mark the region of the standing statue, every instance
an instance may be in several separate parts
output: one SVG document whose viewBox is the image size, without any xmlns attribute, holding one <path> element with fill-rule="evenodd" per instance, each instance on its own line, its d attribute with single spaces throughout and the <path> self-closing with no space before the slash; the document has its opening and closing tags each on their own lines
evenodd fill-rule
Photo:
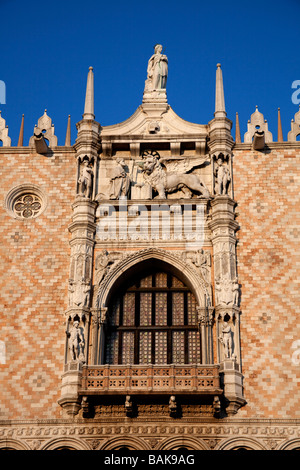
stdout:
<svg viewBox="0 0 300 470">
<path fill-rule="evenodd" d="M 83 355 L 84 347 L 84 337 L 80 327 L 79 328 L 79 323 L 78 321 L 74 321 L 73 326 L 70 332 L 66 332 L 69 339 L 69 347 L 71 358 L 72 360 L 77 361 L 83 361 L 84 359 L 84 353 Z"/>
<path fill-rule="evenodd" d="M 93 171 L 91 167 L 89 166 L 89 162 L 85 159 L 83 163 L 83 168 L 79 179 L 78 182 L 80 185 L 80 191 L 81 195 L 87 198 L 91 198 L 92 194 L 93 182 Z"/>
<path fill-rule="evenodd" d="M 217 168 L 215 169 L 216 185 L 216 193 L 219 195 L 226 195 L 228 190 L 228 186 L 231 179 L 230 174 L 228 167 L 224 163 L 221 157 L 220 156 L 217 160 Z"/>
<path fill-rule="evenodd" d="M 236 277 L 232 282 L 233 301 L 233 304 L 237 306 L 239 305 L 239 285 L 238 280 Z"/>
<path fill-rule="evenodd" d="M 227 322 L 224 322 L 222 330 L 222 336 L 218 338 L 223 345 L 225 358 L 230 359 L 232 356 L 232 332 L 231 328 Z"/>
<path fill-rule="evenodd" d="M 168 60 L 166 55 L 162 54 L 162 50 L 163 48 L 161 44 L 156 44 L 154 48 L 154 53 L 151 57 L 148 62 L 147 75 L 147 87 L 149 91 L 154 90 L 165 89 L 167 80 L 168 70 Z"/>
<path fill-rule="evenodd" d="M 130 185 L 131 180 L 125 169 L 126 165 L 123 159 L 116 159 L 117 166 L 113 173 L 113 174 L 110 180 L 111 185 L 110 188 L 110 199 L 121 199 L 126 197 L 129 191 Z"/>
</svg>

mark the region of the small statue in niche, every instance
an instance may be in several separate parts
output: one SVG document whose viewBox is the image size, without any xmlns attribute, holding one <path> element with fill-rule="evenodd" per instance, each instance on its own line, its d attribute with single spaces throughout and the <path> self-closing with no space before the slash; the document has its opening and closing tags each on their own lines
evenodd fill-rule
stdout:
<svg viewBox="0 0 300 470">
<path fill-rule="evenodd" d="M 222 332 L 222 336 L 218 337 L 223 346 L 224 350 L 224 357 L 229 360 L 232 356 L 232 343 L 233 345 L 232 336 L 233 334 L 230 326 L 227 321 L 223 323 Z"/>
<path fill-rule="evenodd" d="M 177 407 L 176 398 L 174 395 L 172 395 L 169 400 L 169 408 L 170 414 L 171 416 L 175 415 L 177 411 Z"/>
<path fill-rule="evenodd" d="M 112 261 L 109 254 L 106 249 L 103 249 L 101 253 L 97 256 L 95 263 L 95 285 L 99 285 L 105 276 L 109 265 L 113 262 Z"/>
<path fill-rule="evenodd" d="M 232 287 L 232 281 L 229 276 L 230 275 L 226 274 L 216 279 L 215 283 L 215 287 L 216 305 L 221 304 L 228 304 L 232 303 L 233 296 Z"/>
<path fill-rule="evenodd" d="M 162 54 L 163 46 L 157 43 L 154 47 L 154 54 L 150 58 L 148 62 L 146 87 L 147 91 L 166 89 L 166 85 L 168 72 L 168 59 L 166 55 Z"/>
<path fill-rule="evenodd" d="M 82 166 L 81 174 L 79 179 L 78 182 L 80 186 L 80 195 L 82 196 L 90 199 L 92 197 L 93 181 L 93 171 L 89 164 L 88 160 L 84 160 Z"/>
<path fill-rule="evenodd" d="M 206 282 L 210 282 L 210 275 L 211 261 L 211 257 L 210 253 L 206 250 L 200 249 L 194 254 L 193 263 L 194 263 L 196 267 L 200 268 L 203 278 Z"/>
<path fill-rule="evenodd" d="M 67 332 L 67 335 L 69 339 L 69 348 L 71 359 L 74 361 L 79 361 L 84 362 L 84 336 L 79 326 L 79 322 L 77 320 L 73 322 L 73 325 L 70 331 L 71 332 Z"/>
<path fill-rule="evenodd" d="M 89 306 L 90 292 L 91 287 L 90 286 L 90 282 L 85 280 L 84 277 L 79 284 L 78 282 L 74 293 L 74 304 L 79 307 L 87 307 Z"/>
<path fill-rule="evenodd" d="M 129 176 L 126 171 L 126 165 L 123 159 L 117 159 L 116 161 L 117 165 L 110 180 L 110 192 L 109 199 L 119 199 L 126 198 L 130 189 L 130 185 L 131 181 Z"/>
<path fill-rule="evenodd" d="M 230 172 L 228 168 L 224 163 L 223 158 L 219 157 L 216 162 L 217 168 L 216 166 L 214 174 L 216 178 L 216 183 L 215 190 L 216 194 L 221 195 L 226 195 L 228 191 L 229 182 L 231 181 Z"/>
<path fill-rule="evenodd" d="M 69 306 L 73 306 L 74 301 L 74 297 L 75 289 L 76 285 L 73 279 L 69 279 L 69 284 L 68 288 L 69 296 Z"/>
<path fill-rule="evenodd" d="M 233 301 L 233 304 L 237 306 L 238 306 L 239 302 L 239 285 L 238 280 L 236 277 L 232 282 Z"/>
<path fill-rule="evenodd" d="M 125 406 L 124 404 L 125 408 L 126 414 L 129 415 L 132 413 L 133 407 L 132 401 L 130 396 L 128 395 L 127 394 L 125 401 Z"/>
</svg>

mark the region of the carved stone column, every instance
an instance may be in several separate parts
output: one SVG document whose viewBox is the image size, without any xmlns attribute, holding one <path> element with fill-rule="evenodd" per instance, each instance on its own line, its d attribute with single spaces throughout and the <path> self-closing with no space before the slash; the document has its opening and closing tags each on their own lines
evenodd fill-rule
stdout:
<svg viewBox="0 0 300 470">
<path fill-rule="evenodd" d="M 213 320 L 214 308 L 210 307 L 197 307 L 199 329 L 201 341 L 201 348 L 202 364 L 213 364 L 213 345 L 212 330 Z"/>
<path fill-rule="evenodd" d="M 237 278 L 236 261 L 236 237 L 235 233 L 238 227 L 234 214 L 235 201 L 226 195 L 220 195 L 215 197 L 212 203 L 212 213 L 211 220 L 209 224 L 212 236 L 214 267 L 215 309 L 217 344 L 217 355 L 220 366 L 222 380 L 227 409 L 227 414 L 234 414 L 245 402 L 242 391 L 242 382 L 240 348 L 239 321 L 240 321 L 239 298 L 239 286 Z"/>
</svg>

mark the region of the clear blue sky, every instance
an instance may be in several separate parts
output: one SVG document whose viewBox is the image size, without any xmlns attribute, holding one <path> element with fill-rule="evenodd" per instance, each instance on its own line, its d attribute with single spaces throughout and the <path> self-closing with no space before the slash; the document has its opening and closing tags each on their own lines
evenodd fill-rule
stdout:
<svg viewBox="0 0 300 470">
<path fill-rule="evenodd" d="M 110 125 L 127 119 L 141 103 L 146 75 L 147 62 L 153 51 L 154 44 L 162 43 L 169 60 L 169 73 L 167 87 L 168 102 L 178 115 L 188 121 L 204 124 L 213 119 L 216 63 L 221 62 L 224 80 L 226 112 L 235 129 L 235 113 L 239 113 L 242 136 L 246 132 L 248 120 L 256 105 L 268 121 L 269 129 L 277 141 L 277 107 L 281 108 L 284 140 L 290 128 L 291 120 L 300 107 L 292 103 L 292 82 L 300 79 L 299 53 L 300 37 L 300 0 L 254 0 L 250 2 L 227 0 L 204 1 L 200 0 L 162 0 L 158 2 L 145 2 L 133 0 L 97 1 L 57 1 L 45 2 L 13 0 L 0 0 L 1 44 L 0 79 L 6 83 L 6 104 L 0 105 L 13 145 L 17 145 L 21 116 L 25 114 L 25 129 L 24 144 L 27 146 L 35 124 L 46 108 L 53 121 L 59 145 L 64 144 L 68 114 L 72 119 L 72 144 L 76 137 L 75 123 L 82 118 L 88 67 L 93 65 L 95 76 L 95 119 L 103 125 Z"/>
</svg>

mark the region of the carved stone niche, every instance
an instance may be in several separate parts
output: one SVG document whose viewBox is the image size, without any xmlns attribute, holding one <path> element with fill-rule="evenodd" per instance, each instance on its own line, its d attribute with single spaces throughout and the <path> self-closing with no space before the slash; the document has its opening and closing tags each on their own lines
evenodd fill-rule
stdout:
<svg viewBox="0 0 300 470">
<path fill-rule="evenodd" d="M 220 375 L 221 385 L 224 391 L 226 412 L 229 416 L 237 413 L 238 409 L 246 403 L 243 394 L 243 387 L 242 382 L 243 378 L 240 365 L 240 348 L 239 325 L 239 309 L 235 305 L 230 308 L 216 307 L 216 308 L 216 330 L 218 345 L 217 350 L 220 367 Z"/>
<path fill-rule="evenodd" d="M 218 196 L 222 196 L 229 195 L 231 185 L 230 184 L 232 179 L 231 170 L 231 155 L 222 153 L 218 153 L 213 155 L 213 168 L 214 194 Z"/>
</svg>

